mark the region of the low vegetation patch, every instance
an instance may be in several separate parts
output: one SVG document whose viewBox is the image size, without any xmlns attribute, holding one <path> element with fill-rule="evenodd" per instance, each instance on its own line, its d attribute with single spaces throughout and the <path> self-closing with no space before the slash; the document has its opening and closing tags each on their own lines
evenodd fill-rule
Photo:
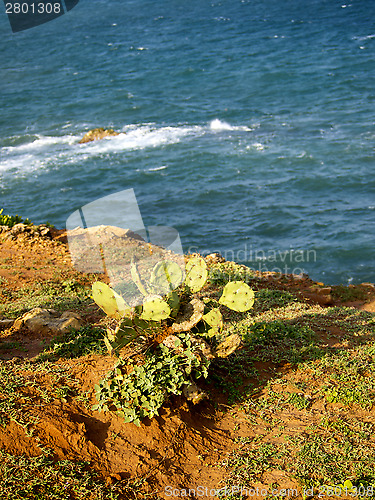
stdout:
<svg viewBox="0 0 375 500">
<path fill-rule="evenodd" d="M 367 293 L 365 289 L 358 287 L 350 287 L 342 285 L 337 285 L 332 287 L 332 294 L 334 298 L 339 300 L 342 302 L 347 302 L 359 300 L 365 300 L 367 297 Z"/>
<path fill-rule="evenodd" d="M 79 329 L 72 329 L 68 332 L 60 336 L 55 337 L 50 343 L 43 353 L 39 355 L 39 360 L 43 361 L 46 360 L 53 361 L 62 358 L 70 359 L 84 356 L 91 353 L 104 354 L 106 350 L 103 340 L 105 332 L 102 328 L 96 328 L 90 325 L 88 325 Z"/>
<path fill-rule="evenodd" d="M 3 300 L 0 304 L 0 314 L 8 318 L 15 318 L 36 307 L 48 308 L 52 308 L 58 311 L 73 310 L 84 310 L 90 302 L 90 285 L 74 280 L 60 280 L 60 276 L 54 279 L 48 282 L 40 283 L 33 283 L 20 289 L 5 290 L 1 290 L 1 295 Z"/>
<path fill-rule="evenodd" d="M 32 223 L 28 218 L 24 219 L 21 217 L 17 215 L 9 215 L 3 214 L 4 209 L 0 209 L 0 226 L 6 226 L 10 228 L 14 227 L 16 224 L 21 223 L 28 225 L 31 225 Z"/>
<path fill-rule="evenodd" d="M 0 483 L 0 496 L 2 500 L 34 500 L 38 499 L 55 500 L 64 500 L 68 499 L 85 500 L 99 499 L 104 500 L 119 500 L 120 487 L 116 486 L 106 486 L 104 481 L 99 475 L 89 468 L 90 463 L 81 461 L 79 462 L 66 460 L 55 461 L 51 452 L 46 452 L 37 457 L 32 458 L 22 457 L 15 457 L 0 450 L 0 475 L 2 479 Z"/>
</svg>

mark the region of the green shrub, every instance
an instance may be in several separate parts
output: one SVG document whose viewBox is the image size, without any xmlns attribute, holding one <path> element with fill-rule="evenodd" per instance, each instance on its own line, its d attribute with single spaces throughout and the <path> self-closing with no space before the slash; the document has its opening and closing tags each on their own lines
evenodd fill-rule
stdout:
<svg viewBox="0 0 375 500">
<path fill-rule="evenodd" d="M 11 228 L 16 225 L 16 224 L 21 223 L 28 225 L 32 225 L 32 223 L 28 218 L 24 219 L 21 217 L 17 215 L 6 215 L 2 213 L 4 209 L 0 209 L 0 225 L 5 226 Z"/>
<path fill-rule="evenodd" d="M 344 285 L 337 285 L 332 287 L 332 294 L 335 299 L 339 299 L 342 302 L 346 302 L 358 300 L 365 300 L 367 296 L 366 290 L 362 288 L 350 288 Z"/>
<path fill-rule="evenodd" d="M 103 380 L 95 385 L 96 397 L 99 403 L 93 407 L 94 410 L 105 411 L 115 409 L 116 413 L 127 422 L 132 422 L 139 426 L 142 419 L 146 417 L 152 418 L 154 415 L 158 415 L 158 410 L 170 394 L 179 395 L 183 393 L 183 387 L 191 384 L 190 375 L 193 374 L 197 379 L 201 376 L 207 377 L 209 362 L 194 354 L 191 341 L 187 334 L 183 343 L 185 349 L 180 353 L 161 344 L 152 352 L 146 352 L 144 364 L 130 365 L 121 358 Z"/>
</svg>

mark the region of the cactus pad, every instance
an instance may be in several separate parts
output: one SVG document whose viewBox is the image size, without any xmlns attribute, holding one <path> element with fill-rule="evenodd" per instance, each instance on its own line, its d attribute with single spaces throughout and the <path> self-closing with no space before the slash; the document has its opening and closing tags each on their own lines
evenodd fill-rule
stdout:
<svg viewBox="0 0 375 500">
<path fill-rule="evenodd" d="M 124 318 L 118 325 L 115 330 L 115 339 L 119 340 L 121 339 L 125 342 L 125 346 L 130 340 L 127 339 L 132 339 L 139 335 L 134 327 L 134 326 L 133 322 L 131 318 Z"/>
<path fill-rule="evenodd" d="M 224 288 L 222 295 L 219 300 L 220 304 L 224 305 L 235 311 L 244 312 L 248 310 L 253 306 L 254 302 L 254 293 L 252 289 L 245 283 L 241 281 L 234 281 L 227 283 Z"/>
<path fill-rule="evenodd" d="M 155 295 L 151 295 L 145 298 L 143 305 L 143 311 L 140 317 L 144 320 L 149 321 L 160 321 L 169 317 L 171 312 L 171 310 L 167 302 L 163 300 L 161 296 Z"/>
<path fill-rule="evenodd" d="M 99 281 L 92 284 L 92 294 L 93 298 L 96 303 L 107 315 L 116 319 L 120 319 L 126 315 L 130 310 L 130 308 L 126 304 L 123 298 L 114 291 L 114 290 L 104 283 Z"/>
<path fill-rule="evenodd" d="M 218 308 L 214 308 L 202 317 L 202 318 L 210 327 L 206 333 L 210 336 L 217 335 L 215 334 L 219 333 L 223 325 L 223 321 L 221 312 Z"/>
<path fill-rule="evenodd" d="M 130 267 L 131 275 L 132 279 L 138 288 L 141 293 L 145 296 L 149 295 L 148 294 L 141 280 L 137 267 L 135 263 L 132 258 Z"/>
<path fill-rule="evenodd" d="M 206 281 L 208 276 L 207 266 L 203 258 L 199 256 L 191 257 L 186 265 L 186 271 L 185 284 L 189 287 L 190 291 L 194 293 L 198 291 L 202 288 Z"/>
<path fill-rule="evenodd" d="M 164 295 L 168 293 L 178 287 L 183 280 L 184 276 L 182 271 L 180 267 L 176 262 L 170 261 L 161 261 L 156 264 L 152 270 L 150 282 L 154 292 L 158 294 Z"/>
</svg>

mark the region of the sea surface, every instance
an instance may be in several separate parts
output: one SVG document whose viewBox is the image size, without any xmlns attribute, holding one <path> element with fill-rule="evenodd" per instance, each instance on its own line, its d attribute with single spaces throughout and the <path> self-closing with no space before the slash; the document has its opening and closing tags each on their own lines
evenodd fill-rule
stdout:
<svg viewBox="0 0 375 500">
<path fill-rule="evenodd" d="M 146 0 L 81 0 L 75 8 L 58 19 L 23 32 L 12 33 L 2 2 L 0 6 L 0 205 L 6 213 L 22 215 L 37 223 L 48 222 L 63 228 L 70 214 L 89 203 L 122 190 L 134 189 L 145 226 L 162 225 L 177 228 L 185 251 L 216 252 L 256 269 L 308 273 L 312 278 L 329 284 L 375 282 L 375 153 L 375 0 L 308 0 L 189 0 L 152 1 Z M 95 127 L 111 127 L 120 132 L 119 136 L 88 144 L 77 144 L 86 131 Z M 104 218 L 98 209 L 97 224 Z"/>
</svg>

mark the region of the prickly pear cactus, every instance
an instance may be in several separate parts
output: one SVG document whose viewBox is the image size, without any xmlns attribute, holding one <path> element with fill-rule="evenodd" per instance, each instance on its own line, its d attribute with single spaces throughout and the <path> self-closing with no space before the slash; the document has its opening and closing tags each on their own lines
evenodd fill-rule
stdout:
<svg viewBox="0 0 375 500">
<path fill-rule="evenodd" d="M 161 296 L 155 295 L 151 295 L 146 297 L 143 305 L 143 311 L 140 318 L 147 321 L 160 321 L 169 317 L 171 312 L 171 310 L 168 304 Z"/>
<path fill-rule="evenodd" d="M 136 265 L 134 261 L 132 259 L 130 268 L 131 274 L 132 279 L 137 286 L 142 295 L 146 296 L 149 294 L 142 282 Z"/>
<path fill-rule="evenodd" d="M 180 307 L 180 299 L 178 294 L 176 291 L 172 291 L 167 295 L 166 299 L 171 309 L 171 317 L 174 318 L 176 317 L 179 311 Z"/>
<path fill-rule="evenodd" d="M 161 295 L 165 295 L 169 293 L 173 290 L 178 287 L 183 280 L 184 276 L 182 271 L 180 267 L 176 262 L 170 261 L 161 261 L 156 264 L 153 269 L 151 273 L 150 284 L 154 293 Z"/>
<path fill-rule="evenodd" d="M 206 281 L 208 276 L 207 266 L 203 258 L 199 256 L 191 257 L 186 265 L 186 272 L 185 283 L 192 293 L 194 293 L 198 291 L 202 288 Z"/>
<path fill-rule="evenodd" d="M 107 329 L 107 335 L 104 339 L 105 344 L 108 350 L 110 355 L 114 354 L 119 355 L 119 350 L 121 349 L 137 338 L 139 335 L 138 331 L 134 328 L 133 321 L 129 318 L 124 318 L 117 326 L 114 330 L 110 328 Z"/>
<path fill-rule="evenodd" d="M 136 300 L 132 298 L 131 309 L 125 302 L 123 298 L 102 282 L 93 285 L 93 297 L 97 304 L 110 316 L 119 320 L 116 328 L 108 328 L 105 342 L 110 353 L 119 356 L 123 367 L 131 367 L 132 371 L 122 372 L 118 365 L 97 387 L 98 408 L 107 410 L 114 405 L 114 393 L 117 399 L 117 412 L 128 422 L 132 421 L 139 425 L 141 419 L 147 416 L 152 417 L 169 394 L 179 394 L 184 393 L 188 400 L 194 403 L 200 402 L 206 395 L 193 380 L 208 376 L 208 368 L 213 358 L 229 356 L 241 345 L 241 337 L 237 334 L 231 335 L 215 347 L 214 337 L 221 338 L 223 330 L 223 317 L 218 303 L 238 312 L 244 312 L 251 308 L 254 302 L 254 291 L 243 281 L 233 281 L 226 284 L 219 301 L 209 293 L 206 298 L 202 292 L 198 296 L 191 295 L 201 290 L 206 282 L 208 274 L 206 263 L 202 257 L 195 255 L 187 262 L 184 282 L 186 286 L 176 290 L 184 278 L 184 273 L 178 264 L 173 261 L 161 261 L 156 264 L 146 280 L 142 268 L 131 262 L 132 289 L 137 295 Z M 144 364 L 139 364 L 138 358 L 135 364 L 128 360 L 144 351 Z M 166 322 L 162 321 L 171 318 Z"/>
<path fill-rule="evenodd" d="M 159 322 L 153 321 L 146 321 L 134 315 L 132 318 L 124 318 L 120 321 L 115 329 L 107 328 L 107 336 L 103 339 L 110 355 L 115 354 L 116 356 L 120 356 L 120 350 L 132 342 L 139 339 L 142 340 L 155 337 L 160 331 L 161 327 Z"/>
<path fill-rule="evenodd" d="M 92 294 L 93 298 L 96 303 L 107 315 L 116 319 L 120 319 L 126 315 L 130 312 L 130 308 L 126 304 L 123 298 L 114 291 L 114 290 L 104 283 L 99 281 L 92 284 Z"/>
<path fill-rule="evenodd" d="M 207 335 L 211 337 L 219 333 L 221 330 L 223 326 L 223 320 L 222 315 L 219 309 L 218 308 L 214 308 L 202 317 L 202 318 L 206 324 L 210 327 L 205 333 L 205 335 Z"/>
<path fill-rule="evenodd" d="M 254 302 L 254 293 L 252 289 L 245 283 L 240 281 L 234 281 L 230 282 L 224 287 L 222 295 L 219 300 L 219 303 L 224 305 L 235 311 L 244 312 L 248 310 L 253 306 Z"/>
</svg>

